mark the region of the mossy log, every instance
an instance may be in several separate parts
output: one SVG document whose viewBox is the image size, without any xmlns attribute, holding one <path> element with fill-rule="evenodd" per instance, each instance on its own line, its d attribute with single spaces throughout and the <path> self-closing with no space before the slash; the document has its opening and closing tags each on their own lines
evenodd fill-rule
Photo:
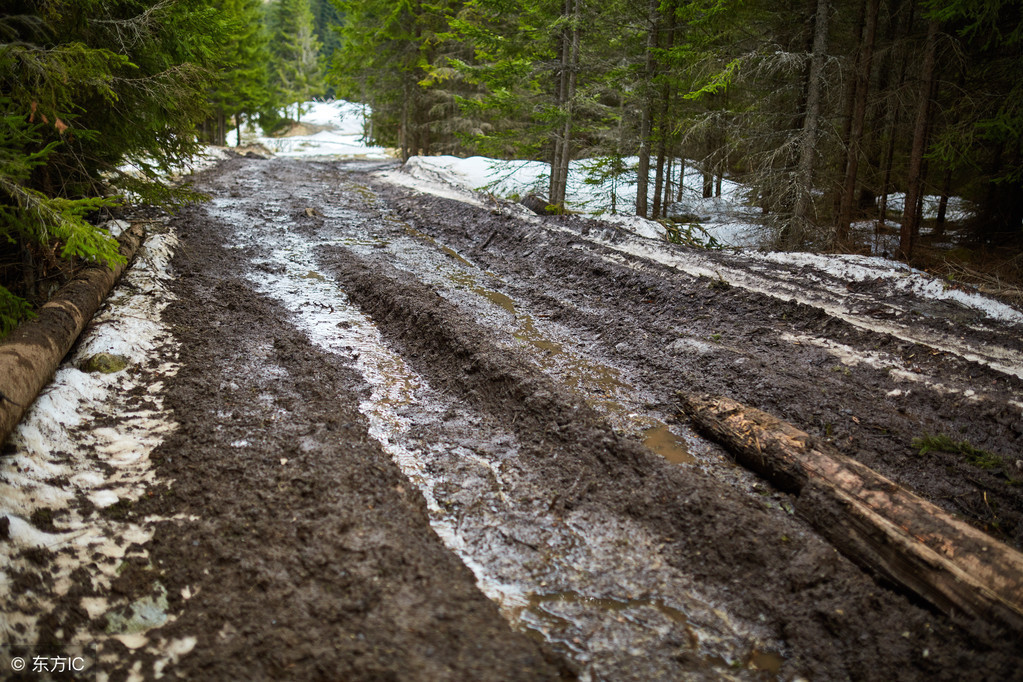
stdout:
<svg viewBox="0 0 1023 682">
<path fill-rule="evenodd" d="M 728 448 L 741 464 L 765 477 L 779 488 L 798 496 L 797 513 L 849 558 L 869 570 L 912 591 L 946 613 L 973 617 L 1023 633 L 1023 555 L 865 466 L 774 416 L 724 397 L 693 397 L 679 394 L 681 411 L 706 435 Z"/>
<path fill-rule="evenodd" d="M 52 379 L 60 363 L 128 265 L 118 265 L 112 268 L 98 266 L 84 268 L 48 302 L 38 310 L 37 317 L 18 326 L 0 345 L 0 445 L 5 441 L 39 393 Z M 144 238 L 142 226 L 136 225 L 124 231 L 118 239 L 122 256 L 130 265 Z"/>
</svg>

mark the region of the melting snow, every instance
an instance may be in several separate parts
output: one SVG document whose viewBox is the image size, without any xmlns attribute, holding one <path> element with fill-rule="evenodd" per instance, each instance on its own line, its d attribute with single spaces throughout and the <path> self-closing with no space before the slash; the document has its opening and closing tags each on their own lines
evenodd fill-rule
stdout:
<svg viewBox="0 0 1023 682">
<path fill-rule="evenodd" d="M 83 498 L 99 508 L 137 499 L 154 478 L 148 457 L 173 427 L 158 392 L 149 392 L 141 399 L 132 397 L 133 389 L 149 387 L 176 372 L 176 350 L 170 334 L 160 320 L 160 313 L 173 298 L 166 286 L 169 258 L 177 242 L 172 232 L 162 231 L 151 235 L 107 302 L 87 327 L 74 353 L 58 370 L 55 377 L 30 408 L 10 439 L 14 454 L 0 460 L 0 514 L 9 520 L 12 543 L 0 543 L 0 563 L 9 571 L 32 573 L 40 570 L 21 554 L 21 547 L 43 547 L 55 553 L 42 582 L 60 597 L 72 587 L 71 573 L 85 566 L 98 590 L 109 587 L 131 546 L 149 541 L 155 519 L 115 519 L 76 503 Z M 44 592 L 13 593 L 11 580 L 0 581 L 0 638 L 31 647 L 37 634 L 35 620 L 54 606 Z M 110 374 L 86 373 L 76 367 L 97 352 L 117 353 L 130 359 L 129 369 Z M 111 605 L 104 599 L 90 598 L 82 605 L 92 617 L 107 613 Z M 56 532 L 45 531 L 36 525 L 37 514 L 51 518 Z M 89 641 L 81 631 L 72 645 Z M 135 557 L 140 554 L 137 547 L 129 550 Z"/>
<path fill-rule="evenodd" d="M 280 137 L 254 136 L 243 131 L 243 143 L 256 143 L 261 144 L 280 156 L 295 157 L 327 156 L 337 158 L 354 158 L 380 160 L 392 159 L 392 154 L 384 147 L 366 145 L 364 130 L 367 113 L 365 106 L 340 100 L 326 102 L 310 102 L 303 105 L 302 125 L 325 126 L 329 128 L 308 134 Z M 237 141 L 236 131 L 232 130 L 227 133 L 228 144 L 234 146 Z"/>
</svg>

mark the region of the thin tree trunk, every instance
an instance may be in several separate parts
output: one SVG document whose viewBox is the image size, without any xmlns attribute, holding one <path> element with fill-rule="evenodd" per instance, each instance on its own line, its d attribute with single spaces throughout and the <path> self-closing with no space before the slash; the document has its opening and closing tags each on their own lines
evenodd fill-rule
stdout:
<svg viewBox="0 0 1023 682">
<path fill-rule="evenodd" d="M 576 72 L 579 56 L 579 0 L 563 0 L 563 16 L 571 17 L 571 25 L 562 31 L 562 40 L 558 101 L 559 106 L 563 108 L 565 120 L 561 129 L 555 137 L 549 190 L 551 204 L 563 209 L 566 197 L 568 171 L 571 153 L 571 131 L 573 120 L 573 100 L 575 92 Z"/>
<path fill-rule="evenodd" d="M 410 120 L 410 114 L 409 110 L 411 97 L 410 78 L 408 74 L 403 75 L 403 94 L 400 118 L 399 137 L 399 143 L 401 151 L 402 163 L 406 162 L 411 157 Z"/>
<path fill-rule="evenodd" d="M 653 112 L 653 97 L 646 95 L 640 122 L 637 181 L 636 215 L 646 218 L 648 210 L 648 193 L 650 158 L 650 141 Z M 649 0 L 648 7 L 649 29 L 647 39 L 646 62 L 646 83 L 652 83 L 654 71 L 654 52 L 657 46 L 659 24 L 658 10 L 659 0 Z"/>
<path fill-rule="evenodd" d="M 818 0 L 815 15 L 813 48 L 808 82 L 806 114 L 800 140 L 800 155 L 796 171 L 795 200 L 792 218 L 788 233 L 782 236 L 787 246 L 798 246 L 802 244 L 809 231 L 813 184 L 823 88 L 824 68 L 828 45 L 828 28 L 830 9 L 830 0 Z"/>
<path fill-rule="evenodd" d="M 940 196 L 934 232 L 934 237 L 940 237 L 944 236 L 946 224 L 947 207 L 952 183 L 952 171 L 948 170 L 945 175 Z"/>
<path fill-rule="evenodd" d="M 858 7 L 856 20 L 854 24 L 858 43 L 852 71 L 852 77 L 846 79 L 845 88 L 843 99 L 844 106 L 841 118 L 842 124 L 842 141 L 847 145 L 851 132 L 855 98 L 858 81 L 857 76 L 863 44 L 863 30 L 866 12 L 866 6 L 869 0 L 861 0 Z M 838 208 L 836 200 L 836 212 Z M 835 199 L 840 200 L 840 196 Z"/>
<path fill-rule="evenodd" d="M 924 152 L 926 151 L 927 133 L 930 116 L 930 105 L 935 69 L 937 36 L 940 25 L 937 20 L 932 19 L 929 23 L 923 64 L 921 70 L 920 96 L 918 102 L 907 182 L 907 187 L 898 253 L 899 258 L 907 261 L 911 258 L 921 222 L 921 212 L 918 206 L 922 195 Z"/>
<path fill-rule="evenodd" d="M 686 165 L 685 160 L 685 149 L 679 149 L 679 178 L 676 202 L 682 202 L 684 199 Z"/>
<path fill-rule="evenodd" d="M 849 133 L 844 183 L 839 212 L 836 240 L 840 243 L 847 242 L 854 208 L 856 183 L 861 152 L 861 143 L 866 113 L 870 75 L 879 9 L 879 0 L 868 0 L 861 49 L 858 56 L 854 103 Z"/>
<path fill-rule="evenodd" d="M 674 158 L 672 154 L 668 154 L 662 203 L 663 213 L 667 216 L 667 210 L 671 203 L 672 190 L 673 174 Z"/>
<path fill-rule="evenodd" d="M 662 200 L 662 191 L 664 183 L 664 169 L 667 151 L 668 128 L 671 93 L 669 84 L 665 82 L 661 85 L 660 100 L 660 110 L 658 116 L 658 141 L 657 166 L 655 180 L 653 215 L 655 219 L 662 215 L 664 204 Z M 675 34 L 675 25 L 669 25 L 667 32 L 667 45 L 665 49 L 669 50 L 673 47 Z"/>
<path fill-rule="evenodd" d="M 893 169 L 896 133 L 900 117 L 898 107 L 889 106 L 889 114 L 886 118 L 886 129 L 888 133 L 888 142 L 884 164 L 883 178 L 880 196 L 880 206 L 877 226 L 879 231 L 887 223 L 887 212 L 889 193 Z M 903 42 L 898 76 L 895 91 L 900 90 L 904 84 L 908 62 L 908 50 L 905 45 L 912 30 L 915 12 L 915 3 L 910 1 L 908 15 L 903 22 L 901 34 Z"/>
</svg>

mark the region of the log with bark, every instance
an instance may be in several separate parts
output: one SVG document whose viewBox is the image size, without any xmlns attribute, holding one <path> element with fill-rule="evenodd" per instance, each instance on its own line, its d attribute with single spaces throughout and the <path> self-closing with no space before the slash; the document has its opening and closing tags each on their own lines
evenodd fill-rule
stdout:
<svg viewBox="0 0 1023 682">
<path fill-rule="evenodd" d="M 905 489 L 866 466 L 843 455 L 790 424 L 764 412 L 723 397 L 696 397 L 679 394 L 681 411 L 693 421 L 701 432 L 730 449 L 739 463 L 765 477 L 777 487 L 798 496 L 797 513 L 854 562 L 919 595 L 946 613 L 982 619 L 1019 632 L 1023 631 L 1023 555 Z"/>
<path fill-rule="evenodd" d="M 83 269 L 48 302 L 40 308 L 36 318 L 20 325 L 0 345 L 0 445 L 5 441 L 41 390 L 47 385 L 54 375 L 58 366 L 135 255 L 144 238 L 142 226 L 136 225 L 124 231 L 118 239 L 121 253 L 127 263 L 112 268 L 96 266 Z"/>
</svg>

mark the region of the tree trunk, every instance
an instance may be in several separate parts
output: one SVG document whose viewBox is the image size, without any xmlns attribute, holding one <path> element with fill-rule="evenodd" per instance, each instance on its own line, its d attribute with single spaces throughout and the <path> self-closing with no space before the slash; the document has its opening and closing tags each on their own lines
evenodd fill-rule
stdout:
<svg viewBox="0 0 1023 682">
<path fill-rule="evenodd" d="M 403 163 L 407 161 L 411 156 L 410 121 L 410 114 L 409 110 L 411 95 L 410 78 L 408 74 L 403 74 L 403 93 L 400 117 L 399 132 L 399 144 L 401 152 L 401 158 Z"/>
<path fill-rule="evenodd" d="M 813 47 L 807 87 L 807 103 L 805 116 L 799 144 L 800 154 L 796 170 L 795 185 L 795 197 L 792 218 L 789 228 L 782 238 L 786 246 L 801 246 L 810 230 L 813 182 L 820 122 L 820 113 L 823 94 L 823 82 L 825 61 L 828 47 L 828 29 L 830 9 L 830 0 L 817 0 L 814 27 Z"/>
<path fill-rule="evenodd" d="M 862 39 L 857 61 L 855 91 L 853 108 L 849 131 L 844 182 L 838 217 L 836 241 L 841 244 L 848 240 L 855 202 L 855 193 L 864 123 L 866 114 L 870 75 L 879 9 L 879 0 L 867 0 Z"/>
<path fill-rule="evenodd" d="M 878 220 L 877 224 L 878 230 L 887 223 L 887 213 L 889 193 L 892 178 L 897 131 L 900 118 L 900 112 L 897 106 L 889 104 L 885 120 L 885 128 L 888 140 L 884 156 L 882 176 L 882 182 L 879 194 L 880 200 Z M 908 62 L 908 50 L 905 45 L 912 30 L 915 11 L 915 2 L 910 2 L 908 13 L 904 13 L 904 18 L 902 22 L 902 30 L 898 32 L 903 42 L 900 52 L 899 69 L 894 89 L 900 91 L 905 81 Z"/>
<path fill-rule="evenodd" d="M 662 206 L 662 210 L 665 215 L 667 215 L 667 210 L 671 203 L 672 191 L 672 186 L 674 174 L 673 168 L 674 166 L 674 158 L 673 153 L 668 155 L 663 195 Z"/>
<path fill-rule="evenodd" d="M 934 82 L 937 38 L 939 27 L 939 21 L 931 19 L 928 26 L 924 59 L 921 69 L 921 82 L 907 180 L 907 186 L 898 253 L 900 259 L 907 261 L 911 258 L 921 222 L 921 213 L 919 205 L 922 195 L 924 153 L 927 145 L 927 133 L 930 116 L 930 103 Z"/>
<path fill-rule="evenodd" d="M 657 164 L 655 180 L 654 201 L 652 216 L 655 219 L 661 216 L 665 205 L 662 201 L 662 192 L 664 184 L 664 170 L 667 152 L 669 117 L 671 95 L 669 82 L 665 81 L 661 86 L 660 97 L 660 109 L 658 113 L 658 139 Z M 675 35 L 675 26 L 672 24 L 668 26 L 666 38 L 666 49 L 669 50 L 673 47 Z"/>
<path fill-rule="evenodd" d="M 842 102 L 843 102 L 843 111 L 841 116 L 842 126 L 842 143 L 848 145 L 852 123 L 856 89 L 858 82 L 857 76 L 860 57 L 863 45 L 863 31 L 866 12 L 866 7 L 868 0 L 861 0 L 858 5 L 857 16 L 854 24 L 857 41 L 857 47 L 853 62 L 851 77 L 846 79 Z M 838 207 L 838 202 L 841 196 L 836 196 L 836 214 Z"/>
<path fill-rule="evenodd" d="M 676 200 L 681 203 L 684 199 L 686 165 L 685 160 L 685 148 L 679 150 L 679 179 Z"/>
<path fill-rule="evenodd" d="M 549 190 L 551 204 L 563 210 L 566 198 L 569 165 L 571 158 L 571 133 L 573 121 L 573 100 L 575 95 L 576 77 L 580 53 L 579 4 L 580 0 L 564 0 L 562 12 L 563 16 L 570 19 L 570 24 L 562 30 L 561 41 L 560 72 L 557 102 L 563 112 L 564 122 L 560 130 L 555 134 Z"/>
<path fill-rule="evenodd" d="M 654 104 L 652 96 L 648 92 L 644 97 L 643 108 L 640 121 L 637 178 L 636 216 L 647 217 L 648 211 L 648 193 L 650 158 L 650 142 Z M 655 69 L 654 54 L 658 41 L 659 20 L 658 9 L 660 0 L 648 0 L 648 27 L 645 76 L 648 84 L 652 82 Z"/>
<path fill-rule="evenodd" d="M 943 183 L 937 211 L 934 234 L 935 237 L 941 237 L 945 234 L 947 210 L 948 203 L 951 186 L 952 172 L 947 171 Z"/>
<path fill-rule="evenodd" d="M 785 491 L 797 495 L 796 512 L 853 561 L 908 588 L 948 614 L 965 613 L 986 623 L 994 621 L 1017 634 L 1023 629 L 1023 555 L 901 487 L 862 464 L 844 456 L 787 423 L 761 411 L 726 398 L 682 396 L 682 411 L 707 435 L 729 448 L 740 462 Z"/>
</svg>

